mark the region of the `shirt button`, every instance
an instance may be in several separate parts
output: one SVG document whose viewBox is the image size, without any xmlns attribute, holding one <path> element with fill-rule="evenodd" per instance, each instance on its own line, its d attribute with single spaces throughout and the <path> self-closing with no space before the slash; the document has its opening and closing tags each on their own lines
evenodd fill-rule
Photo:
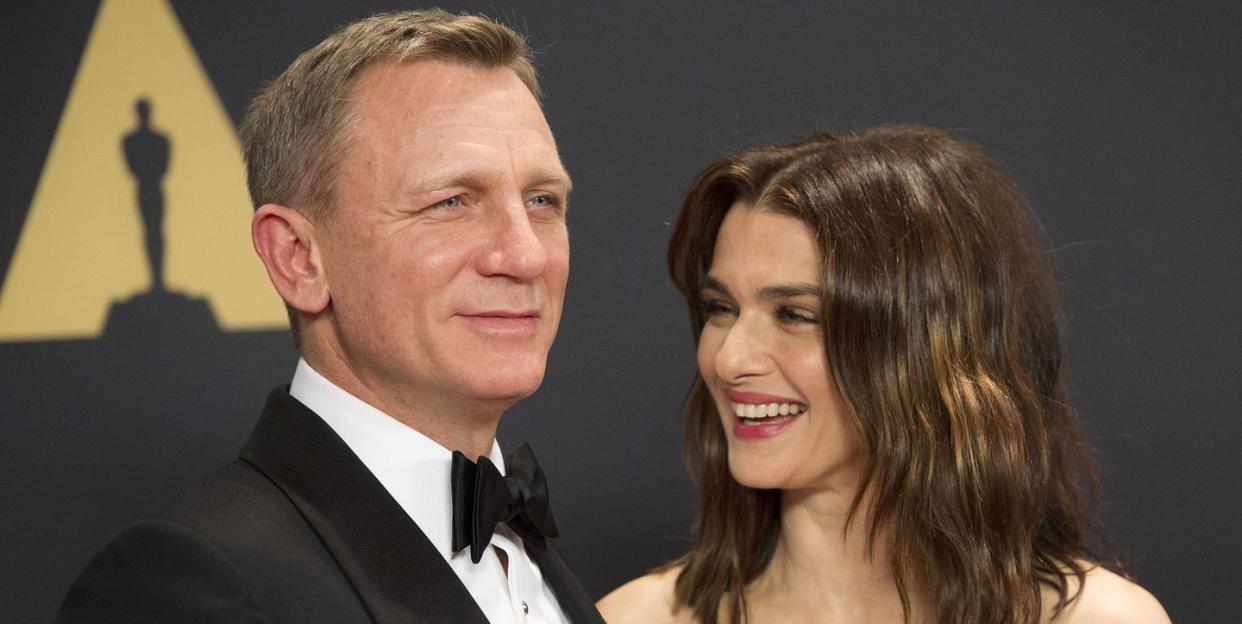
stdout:
<svg viewBox="0 0 1242 624">
<path fill-rule="evenodd" d="M 529 613 L 529 609 L 528 605 L 526 601 L 522 601 L 521 604 L 523 615 L 528 615 Z"/>
</svg>

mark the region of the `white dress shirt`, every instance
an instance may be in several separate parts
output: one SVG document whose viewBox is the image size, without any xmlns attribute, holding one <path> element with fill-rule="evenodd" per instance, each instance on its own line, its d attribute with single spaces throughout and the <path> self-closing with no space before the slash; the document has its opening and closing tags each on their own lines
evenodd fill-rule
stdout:
<svg viewBox="0 0 1242 624">
<path fill-rule="evenodd" d="M 569 624 L 550 588 L 543 580 L 541 571 L 527 555 L 521 539 L 503 523 L 499 525 L 479 564 L 471 562 L 468 548 L 455 553 L 451 551 L 451 451 L 342 389 L 318 373 L 304 360 L 299 360 L 290 388 L 290 395 L 319 415 L 342 439 L 423 532 L 459 578 L 492 624 Z M 506 468 L 498 445 L 494 440 L 489 457 L 503 475 Z M 508 560 L 508 574 L 494 549 L 503 550 Z"/>
</svg>

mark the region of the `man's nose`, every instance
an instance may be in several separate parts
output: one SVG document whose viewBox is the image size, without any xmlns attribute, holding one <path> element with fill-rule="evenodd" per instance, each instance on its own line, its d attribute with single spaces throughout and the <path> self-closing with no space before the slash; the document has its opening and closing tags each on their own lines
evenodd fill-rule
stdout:
<svg viewBox="0 0 1242 624">
<path fill-rule="evenodd" d="M 730 383 L 740 383 L 748 378 L 762 376 L 772 371 L 773 362 L 765 333 L 759 323 L 742 315 L 730 326 L 715 356 L 716 371 L 718 378 Z"/>
<path fill-rule="evenodd" d="M 524 203 L 520 198 L 509 203 L 497 212 L 489 234 L 491 238 L 480 260 L 480 274 L 492 276 L 505 276 L 520 280 L 534 279 L 544 272 L 547 262 L 547 250 L 532 225 Z"/>
</svg>

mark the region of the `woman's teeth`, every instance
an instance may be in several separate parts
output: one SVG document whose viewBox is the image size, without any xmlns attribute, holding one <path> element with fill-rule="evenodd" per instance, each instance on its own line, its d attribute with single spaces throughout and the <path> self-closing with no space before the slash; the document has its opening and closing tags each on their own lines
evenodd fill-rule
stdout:
<svg viewBox="0 0 1242 624">
<path fill-rule="evenodd" d="M 736 417 L 751 419 L 760 419 L 781 416 L 795 416 L 807 410 L 805 405 L 794 403 L 745 404 L 739 403 L 730 403 Z"/>
</svg>

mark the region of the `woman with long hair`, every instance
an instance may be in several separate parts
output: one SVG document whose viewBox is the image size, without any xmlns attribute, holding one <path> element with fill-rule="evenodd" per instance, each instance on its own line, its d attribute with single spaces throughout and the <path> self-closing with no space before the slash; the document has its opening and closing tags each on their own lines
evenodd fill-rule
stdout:
<svg viewBox="0 0 1242 624">
<path fill-rule="evenodd" d="M 911 623 L 1168 622 L 1162 607 L 1148 592 L 1102 565 L 1089 549 L 1096 478 L 1094 463 L 1074 424 L 1063 377 L 1063 322 L 1046 245 L 1016 186 L 979 147 L 942 131 L 916 126 L 887 126 L 853 134 L 817 134 L 799 142 L 753 149 L 723 159 L 705 169 L 689 191 L 669 247 L 671 277 L 686 299 L 698 341 L 698 375 L 686 402 L 686 455 L 698 472 L 699 500 L 690 553 L 613 592 L 598 605 L 609 623 L 907 622 Z"/>
</svg>

